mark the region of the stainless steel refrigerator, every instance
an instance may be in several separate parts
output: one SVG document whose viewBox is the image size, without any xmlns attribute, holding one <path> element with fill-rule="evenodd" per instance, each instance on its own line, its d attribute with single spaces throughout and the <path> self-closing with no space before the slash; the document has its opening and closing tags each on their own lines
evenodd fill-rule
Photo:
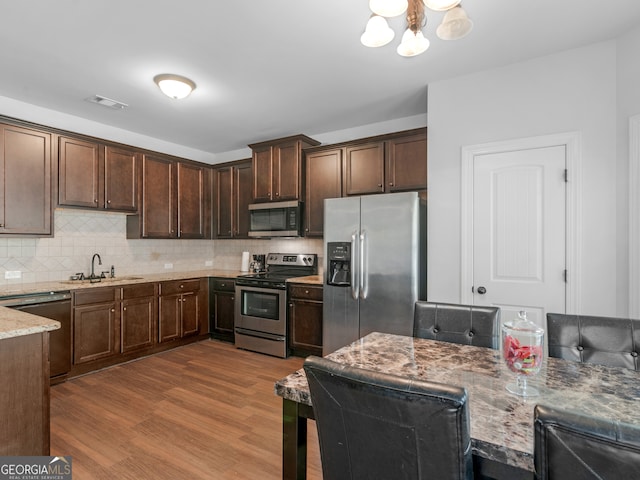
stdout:
<svg viewBox="0 0 640 480">
<path fill-rule="evenodd" d="M 374 331 L 408 335 L 412 334 L 414 305 L 417 300 L 426 298 L 426 194 L 414 192 L 400 193 L 329 199 L 325 200 L 324 234 L 323 343 L 323 356 Z"/>
</svg>

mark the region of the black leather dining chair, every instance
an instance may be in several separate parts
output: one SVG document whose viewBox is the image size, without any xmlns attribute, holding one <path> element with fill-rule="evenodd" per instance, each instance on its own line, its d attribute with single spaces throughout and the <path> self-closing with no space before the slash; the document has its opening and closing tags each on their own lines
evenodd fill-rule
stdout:
<svg viewBox="0 0 640 480">
<path fill-rule="evenodd" d="M 573 361 L 640 370 L 640 362 L 638 356 L 640 352 L 640 320 L 635 320 L 624 318 L 575 315 L 547 313 L 547 329 L 549 356 Z"/>
<path fill-rule="evenodd" d="M 324 480 L 361 479 L 472 479 L 473 473 L 469 415 L 466 390 L 458 387 L 400 377 L 339 364 L 325 358 L 311 356 L 306 359 L 304 367 L 308 382 L 317 426 Z"/>
<path fill-rule="evenodd" d="M 589 417 L 545 406 L 537 405 L 534 410 L 534 461 L 537 480 L 606 479 L 616 480 L 640 478 L 640 428 L 598 418 Z"/>
<path fill-rule="evenodd" d="M 415 303 L 413 336 L 421 338 L 499 349 L 500 307 L 439 303 L 419 301 Z"/>
</svg>

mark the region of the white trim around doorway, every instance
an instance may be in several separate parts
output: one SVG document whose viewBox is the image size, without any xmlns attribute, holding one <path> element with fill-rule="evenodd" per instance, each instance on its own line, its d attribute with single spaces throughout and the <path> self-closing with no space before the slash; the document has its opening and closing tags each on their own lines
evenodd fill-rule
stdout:
<svg viewBox="0 0 640 480">
<path fill-rule="evenodd" d="M 581 248 L 580 236 L 582 231 L 581 198 L 582 177 L 581 164 L 581 134 L 577 132 L 564 133 L 495 142 L 461 147 L 461 290 L 460 295 L 462 304 L 472 304 L 474 296 L 471 290 L 473 283 L 473 180 L 474 162 L 478 156 L 497 153 L 555 146 L 566 146 L 566 165 L 568 173 L 566 196 L 566 260 L 567 278 L 566 301 L 566 314 L 580 314 L 581 270 L 580 266 Z"/>
<path fill-rule="evenodd" d="M 640 114 L 630 117 L 629 122 L 629 316 L 632 318 L 640 318 L 640 191 Z"/>
</svg>

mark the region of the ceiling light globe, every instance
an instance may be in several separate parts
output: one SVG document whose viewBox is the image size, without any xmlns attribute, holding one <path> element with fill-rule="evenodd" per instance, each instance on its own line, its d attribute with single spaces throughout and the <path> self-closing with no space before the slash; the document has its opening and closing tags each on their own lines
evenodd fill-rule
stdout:
<svg viewBox="0 0 640 480">
<path fill-rule="evenodd" d="M 456 40 L 464 37 L 473 29 L 473 22 L 468 17 L 465 11 L 460 7 L 455 7 L 446 13 L 441 24 L 436 28 L 436 33 L 439 38 L 445 40 Z"/>
<path fill-rule="evenodd" d="M 387 44 L 394 38 L 395 33 L 388 25 L 387 21 L 383 17 L 373 14 L 367 23 L 365 31 L 361 37 L 361 43 L 368 47 L 379 47 Z"/>
<path fill-rule="evenodd" d="M 422 30 L 415 33 L 408 28 L 403 35 L 401 44 L 397 48 L 397 53 L 402 56 L 407 57 L 412 57 L 420 54 L 427 50 L 430 45 L 430 41 L 422 35 Z"/>
<path fill-rule="evenodd" d="M 445 11 L 450 9 L 456 6 L 461 3 L 461 0 L 423 0 L 423 2 L 427 8 L 436 11 Z"/>
<path fill-rule="evenodd" d="M 178 75 L 168 74 L 161 74 L 154 77 L 154 81 L 164 94 L 174 99 L 182 99 L 187 97 L 196 87 L 195 83 L 189 79 Z"/>
<path fill-rule="evenodd" d="M 369 0 L 369 6 L 371 11 L 378 15 L 385 17 L 394 17 L 400 15 L 406 11 L 408 6 L 408 0 Z"/>
</svg>

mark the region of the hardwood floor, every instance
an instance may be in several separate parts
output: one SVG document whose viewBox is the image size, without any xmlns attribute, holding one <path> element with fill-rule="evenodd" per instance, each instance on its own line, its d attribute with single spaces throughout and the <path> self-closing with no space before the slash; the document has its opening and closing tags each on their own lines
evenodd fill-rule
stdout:
<svg viewBox="0 0 640 480">
<path fill-rule="evenodd" d="M 51 388 L 51 455 L 72 455 L 73 480 L 98 479 L 142 480 L 219 479 L 281 479 L 282 425 L 282 399 L 274 394 L 273 382 L 302 367 L 303 358 L 281 359 L 236 349 L 233 345 L 213 340 L 207 340 L 76 378 Z M 308 480 L 322 479 L 315 422 L 309 421 Z"/>
</svg>

